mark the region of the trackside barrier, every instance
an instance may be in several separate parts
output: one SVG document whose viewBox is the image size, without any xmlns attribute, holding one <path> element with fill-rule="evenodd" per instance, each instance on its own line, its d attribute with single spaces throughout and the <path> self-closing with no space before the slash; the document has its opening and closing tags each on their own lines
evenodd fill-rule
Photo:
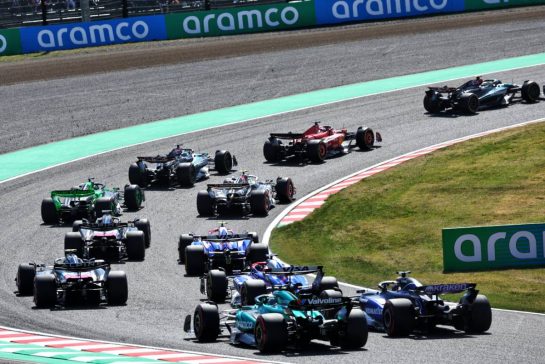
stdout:
<svg viewBox="0 0 545 364">
<path fill-rule="evenodd" d="M 51 51 L 131 42 L 229 35 L 304 28 L 330 24 L 351 23 L 428 15 L 545 4 L 545 0 L 309 0 L 289 1 L 279 3 L 180 13 L 170 13 L 166 15 L 145 16 L 101 21 L 8 29 L 0 29 L 0 56 L 45 51 Z"/>
</svg>

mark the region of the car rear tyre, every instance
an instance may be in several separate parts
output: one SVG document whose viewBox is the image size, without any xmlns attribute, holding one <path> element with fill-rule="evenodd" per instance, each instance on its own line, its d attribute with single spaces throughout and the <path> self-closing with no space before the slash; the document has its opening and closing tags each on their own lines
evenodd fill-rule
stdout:
<svg viewBox="0 0 545 364">
<path fill-rule="evenodd" d="M 195 184 L 196 180 L 196 173 L 195 166 L 191 163 L 180 163 L 176 168 L 176 174 L 178 182 L 181 186 L 186 187 L 191 187 Z"/>
<path fill-rule="evenodd" d="M 276 191 L 278 199 L 282 203 L 291 203 L 294 199 L 293 197 L 295 193 L 295 189 L 292 179 L 284 177 L 277 180 L 276 185 Z"/>
<path fill-rule="evenodd" d="M 216 152 L 214 159 L 215 169 L 218 173 L 223 174 L 228 174 L 232 170 L 233 164 L 233 160 L 232 156 L 230 152 L 225 150 L 221 150 Z"/>
<path fill-rule="evenodd" d="M 269 253 L 268 247 L 265 243 L 259 244 L 253 243 L 249 245 L 247 258 L 250 263 L 252 263 L 266 261 L 267 257 Z"/>
<path fill-rule="evenodd" d="M 81 225 L 83 225 L 83 220 L 75 220 L 72 224 L 72 232 L 79 232 Z"/>
<path fill-rule="evenodd" d="M 101 198 L 96 199 L 94 208 L 95 212 L 96 218 L 100 218 L 101 217 L 106 213 L 112 214 L 115 212 L 114 203 L 114 199 L 110 197 L 101 197 Z"/>
<path fill-rule="evenodd" d="M 135 211 L 140 209 L 143 201 L 144 197 L 143 198 L 144 193 L 139 185 L 136 184 L 132 184 L 125 187 L 124 192 L 124 203 L 128 210 Z"/>
<path fill-rule="evenodd" d="M 207 287 L 206 291 L 208 299 L 217 303 L 224 303 L 227 296 L 228 282 L 225 272 L 220 270 L 214 269 L 209 272 L 206 281 Z"/>
<path fill-rule="evenodd" d="M 539 86 L 536 82 L 532 81 L 528 81 L 523 84 L 522 87 L 521 91 L 521 95 L 524 100 L 529 103 L 533 103 L 539 100 L 540 94 L 541 91 Z"/>
<path fill-rule="evenodd" d="M 64 249 L 67 250 L 75 250 L 78 257 L 83 258 L 84 242 L 80 233 L 78 232 L 69 232 L 65 234 L 64 243 Z"/>
<path fill-rule="evenodd" d="M 243 283 L 240 294 L 241 296 L 241 301 L 242 305 L 247 306 L 254 305 L 256 302 L 255 298 L 259 296 L 267 293 L 267 290 L 265 282 L 257 279 L 248 279 Z"/>
<path fill-rule="evenodd" d="M 253 243 L 258 244 L 259 242 L 259 236 L 257 232 L 248 232 L 249 237 L 250 236 Z"/>
<path fill-rule="evenodd" d="M 59 215 L 57 211 L 57 209 L 54 202 L 52 198 L 46 198 L 42 200 L 41 207 L 41 214 L 43 222 L 50 225 L 57 224 L 59 221 Z"/>
<path fill-rule="evenodd" d="M 128 175 L 130 184 L 134 184 L 139 186 L 143 188 L 147 187 L 148 184 L 147 179 L 147 169 L 145 168 L 142 170 L 137 163 L 132 163 L 129 168 L 129 170 Z"/>
<path fill-rule="evenodd" d="M 436 114 L 441 112 L 442 111 L 441 102 L 440 98 L 436 95 L 429 95 L 427 93 L 423 100 L 423 104 L 426 111 L 431 114 Z"/>
<path fill-rule="evenodd" d="M 266 313 L 258 316 L 256 322 L 254 333 L 256 344 L 260 352 L 264 353 L 277 352 L 282 350 L 286 346 L 288 337 L 287 325 L 282 315 L 278 313 Z"/>
<path fill-rule="evenodd" d="M 212 216 L 213 214 L 213 200 L 210 196 L 208 192 L 209 191 L 199 191 L 197 197 L 197 210 L 200 216 Z"/>
<path fill-rule="evenodd" d="M 193 236 L 189 234 L 181 234 L 179 238 L 178 245 L 179 262 L 182 264 L 186 263 L 185 262 L 185 251 L 186 247 L 191 245 L 193 241 Z"/>
<path fill-rule="evenodd" d="M 203 246 L 197 245 L 190 245 L 185 248 L 185 268 L 187 276 L 200 276 L 204 274 L 205 270 L 205 257 L 204 250 Z"/>
<path fill-rule="evenodd" d="M 327 153 L 327 148 L 326 143 L 321 140 L 310 140 L 307 144 L 307 151 L 308 157 L 311 161 L 315 163 L 319 163 L 323 162 L 326 157 Z"/>
<path fill-rule="evenodd" d="M 270 209 L 270 197 L 267 191 L 258 190 L 256 191 L 252 191 L 250 197 L 250 207 L 252 214 L 262 216 L 267 216 Z"/>
<path fill-rule="evenodd" d="M 334 289 L 338 289 L 339 286 L 336 278 L 332 276 L 323 276 L 319 286 L 319 291 L 329 290 Z"/>
<path fill-rule="evenodd" d="M 19 264 L 16 278 L 16 282 L 18 289 L 19 295 L 32 295 L 34 287 L 34 280 L 36 273 L 36 268 L 34 264 Z"/>
<path fill-rule="evenodd" d="M 128 285 L 127 280 L 126 273 L 122 271 L 110 271 L 106 283 L 106 287 L 107 301 L 109 305 L 122 305 L 126 303 L 128 298 Z"/>
<path fill-rule="evenodd" d="M 197 306 L 194 313 L 193 324 L 195 335 L 199 342 L 212 342 L 216 340 L 220 332 L 220 323 L 219 314 L 217 306 L 211 304 L 203 303 Z"/>
<path fill-rule="evenodd" d="M 347 319 L 346 326 L 346 331 L 344 337 L 340 340 L 340 344 L 341 348 L 346 349 L 358 349 L 364 347 L 367 341 L 368 337 L 368 328 L 366 319 L 363 311 L 359 309 L 353 308 L 350 312 Z"/>
<path fill-rule="evenodd" d="M 459 107 L 462 112 L 469 114 L 474 114 L 477 112 L 479 105 L 479 100 L 477 96 L 474 94 L 471 93 L 467 94 L 462 94 L 459 101 Z"/>
<path fill-rule="evenodd" d="M 402 298 L 388 300 L 386 303 L 383 310 L 383 316 L 384 326 L 388 336 L 407 336 L 412 332 L 415 323 L 414 306 L 410 300 Z"/>
<path fill-rule="evenodd" d="M 280 143 L 277 139 L 272 139 L 274 140 L 267 140 L 264 144 L 263 149 L 263 153 L 265 158 L 267 162 L 272 163 L 276 163 L 281 161 L 282 159 L 282 147 Z"/>
<path fill-rule="evenodd" d="M 356 134 L 356 144 L 359 148 L 361 150 L 369 150 L 373 149 L 375 140 L 375 135 L 372 129 L 365 127 L 366 128 L 361 127 L 357 129 Z"/>
<path fill-rule="evenodd" d="M 126 245 L 127 255 L 129 260 L 137 261 L 141 261 L 145 259 L 146 245 L 144 232 L 140 231 L 129 231 L 126 235 Z"/>
<path fill-rule="evenodd" d="M 34 301 L 37 307 L 41 308 L 46 307 L 51 307 L 55 305 L 57 300 L 57 287 L 55 277 L 51 274 L 36 276 L 34 282 Z"/>
<path fill-rule="evenodd" d="M 482 295 L 477 295 L 473 303 L 469 306 L 469 310 L 466 315 L 465 320 L 466 321 L 465 330 L 470 333 L 481 333 L 485 332 L 490 328 L 492 321 L 492 313 L 490 304 L 486 296 Z"/>
<path fill-rule="evenodd" d="M 136 228 L 144 233 L 145 247 L 149 249 L 151 242 L 151 228 L 150 223 L 148 219 L 139 219 L 134 222 Z"/>
</svg>

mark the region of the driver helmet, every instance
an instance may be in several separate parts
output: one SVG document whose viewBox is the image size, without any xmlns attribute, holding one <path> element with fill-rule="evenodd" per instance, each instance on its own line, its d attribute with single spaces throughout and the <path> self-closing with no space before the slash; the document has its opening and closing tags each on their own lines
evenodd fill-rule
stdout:
<svg viewBox="0 0 545 364">
<path fill-rule="evenodd" d="M 482 78 L 480 77 L 482 76 L 476 76 L 476 79 L 474 80 L 474 84 L 478 86 L 480 86 L 483 82 Z"/>
<path fill-rule="evenodd" d="M 72 253 L 67 253 L 65 257 L 65 263 L 70 264 L 78 264 L 80 261 L 76 254 Z"/>
<path fill-rule="evenodd" d="M 268 270 L 267 263 L 268 262 L 257 262 L 253 264 L 252 267 L 253 268 L 258 271 L 263 272 L 267 270 Z"/>
<path fill-rule="evenodd" d="M 227 228 L 224 226 L 220 226 L 218 230 L 218 235 L 220 238 L 225 239 L 229 236 L 229 232 Z"/>
<path fill-rule="evenodd" d="M 98 219 L 100 220 L 99 223 L 103 225 L 111 225 L 113 224 L 113 220 L 111 215 L 103 215 L 102 218 Z"/>
</svg>

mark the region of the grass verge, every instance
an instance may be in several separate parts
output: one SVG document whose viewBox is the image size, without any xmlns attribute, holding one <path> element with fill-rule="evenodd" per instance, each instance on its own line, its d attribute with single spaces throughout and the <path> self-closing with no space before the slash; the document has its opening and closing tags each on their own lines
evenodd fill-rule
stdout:
<svg viewBox="0 0 545 364">
<path fill-rule="evenodd" d="M 303 220 L 274 230 L 271 239 L 271 249 L 286 261 L 295 264 L 323 264 L 328 275 L 335 275 L 340 280 L 373 288 L 379 281 L 395 278 L 395 270 L 411 270 L 414 276 L 425 284 L 470 281 L 476 282 L 482 294 L 487 295 L 493 307 L 545 313 L 545 269 L 521 269 L 468 273 L 443 274 L 441 229 L 445 227 L 491 225 L 545 222 L 545 124 L 541 123 L 462 143 L 408 162 L 351 186 L 330 197 L 322 207 Z"/>
</svg>

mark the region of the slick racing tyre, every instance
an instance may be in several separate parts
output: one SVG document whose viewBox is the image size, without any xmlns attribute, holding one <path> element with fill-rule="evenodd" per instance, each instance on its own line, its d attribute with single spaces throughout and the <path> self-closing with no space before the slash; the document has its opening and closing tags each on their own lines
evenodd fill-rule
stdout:
<svg viewBox="0 0 545 364">
<path fill-rule="evenodd" d="M 267 289 L 264 281 L 250 278 L 243 283 L 240 294 L 241 296 L 241 301 L 242 305 L 246 306 L 250 306 L 256 303 L 255 299 L 256 297 L 267 293 Z"/>
<path fill-rule="evenodd" d="M 197 210 L 200 216 L 211 216 L 214 214 L 213 201 L 208 192 L 209 191 L 202 190 L 204 191 L 199 191 L 197 197 Z"/>
<path fill-rule="evenodd" d="M 357 129 L 356 134 L 356 143 L 360 150 L 372 150 L 374 146 L 375 139 L 375 135 L 372 129 L 365 127 L 361 127 Z"/>
<path fill-rule="evenodd" d="M 181 234 L 179 238 L 178 246 L 179 262 L 179 263 L 184 264 L 185 262 L 185 251 L 186 247 L 191 245 L 193 241 L 193 236 L 189 234 Z"/>
<path fill-rule="evenodd" d="M 224 303 L 227 296 L 228 285 L 228 281 L 225 272 L 220 270 L 214 269 L 209 272 L 206 279 L 206 291 L 208 299 L 212 301 L 218 303 Z"/>
<path fill-rule="evenodd" d="M 34 280 L 36 273 L 36 268 L 34 264 L 19 264 L 16 279 L 16 283 L 18 290 L 18 294 L 24 296 L 33 294 L 34 284 Z"/>
<path fill-rule="evenodd" d="M 288 334 L 287 325 L 282 314 L 276 313 L 268 313 L 257 316 L 256 325 L 254 331 L 254 335 L 257 347 L 261 353 L 279 352 L 287 345 Z"/>
<path fill-rule="evenodd" d="M 252 214 L 259 216 L 267 216 L 269 212 L 271 204 L 269 195 L 268 191 L 260 190 L 253 190 L 250 195 L 250 207 Z"/>
<path fill-rule="evenodd" d="M 143 231 L 129 231 L 126 235 L 126 248 L 128 259 L 134 261 L 141 261 L 145 259 L 146 247 L 145 235 Z"/>
<path fill-rule="evenodd" d="M 41 214 L 43 222 L 50 225 L 57 224 L 59 221 L 59 215 L 57 211 L 57 209 L 54 202 L 52 198 L 46 198 L 42 200 L 41 207 Z"/>
<path fill-rule="evenodd" d="M 221 174 L 228 174 L 232 170 L 233 164 L 233 158 L 230 152 L 223 150 L 219 150 L 218 152 L 217 150 L 214 159 L 214 166 L 216 171 Z"/>
<path fill-rule="evenodd" d="M 101 217 L 106 213 L 108 213 L 114 215 L 115 209 L 115 202 L 113 198 L 111 197 L 101 197 L 96 200 L 95 203 L 94 207 L 96 218 L 100 218 Z"/>
<path fill-rule="evenodd" d="M 533 103 L 539 100 L 540 94 L 541 91 L 539 86 L 536 82 L 532 81 L 528 81 L 523 84 L 522 87 L 521 91 L 521 95 L 524 100 L 529 103 Z"/>
<path fill-rule="evenodd" d="M 320 292 L 321 291 L 333 289 L 338 289 L 339 286 L 336 278 L 332 276 L 323 276 L 318 288 Z"/>
<path fill-rule="evenodd" d="M 268 246 L 265 244 L 253 243 L 248 247 L 247 259 L 250 263 L 250 264 L 258 262 L 266 261 L 267 257 L 269 253 Z"/>
<path fill-rule="evenodd" d="M 327 148 L 326 143 L 321 140 L 310 140 L 307 144 L 307 154 L 309 159 L 314 163 L 322 163 L 326 157 L 327 153 Z"/>
<path fill-rule="evenodd" d="M 284 177 L 277 179 L 276 185 L 275 187 L 278 199 L 282 203 L 291 203 L 294 199 L 293 197 L 295 193 L 295 189 L 292 179 Z"/>
<path fill-rule="evenodd" d="M 273 140 L 267 140 L 264 144 L 263 149 L 263 153 L 265 158 L 267 162 L 272 163 L 277 163 L 281 161 L 282 159 L 282 147 L 279 140 L 275 139 L 271 139 Z"/>
<path fill-rule="evenodd" d="M 415 323 L 414 306 L 410 300 L 403 298 L 397 298 L 386 301 L 383 311 L 383 316 L 384 326 L 388 336 L 407 336 L 412 332 Z"/>
<path fill-rule="evenodd" d="M 80 233 L 78 232 L 69 232 L 65 234 L 64 243 L 64 250 L 75 250 L 78 257 L 83 258 L 84 256 L 84 244 L 85 244 Z"/>
<path fill-rule="evenodd" d="M 469 114 L 474 114 L 477 112 L 479 105 L 479 101 L 478 97 L 474 94 L 470 93 L 465 93 L 460 96 L 459 103 L 459 109 L 463 112 Z"/>
<path fill-rule="evenodd" d="M 121 305 L 125 304 L 128 298 L 128 287 L 127 278 L 125 272 L 121 271 L 110 271 L 106 283 L 106 289 L 107 301 L 109 305 Z"/>
<path fill-rule="evenodd" d="M 72 224 L 72 232 L 79 232 L 80 230 L 80 226 L 83 225 L 83 220 L 75 220 Z"/>
<path fill-rule="evenodd" d="M 346 329 L 344 337 L 340 338 L 340 343 L 341 348 L 346 349 L 358 349 L 364 347 L 367 341 L 368 337 L 368 328 L 366 319 L 364 314 L 361 309 L 353 308 L 350 312 L 347 319 L 346 325 Z"/>
<path fill-rule="evenodd" d="M 186 187 L 191 187 L 195 184 L 196 180 L 196 173 L 195 166 L 191 163 L 180 163 L 176 168 L 176 174 L 178 182 L 181 186 Z"/>
<path fill-rule="evenodd" d="M 138 185 L 139 186 L 143 188 L 147 187 L 148 186 L 147 175 L 147 168 L 141 169 L 137 163 L 132 163 L 129 168 L 129 170 L 128 175 L 130 184 Z"/>
<path fill-rule="evenodd" d="M 196 337 L 199 342 L 212 342 L 216 340 L 220 332 L 220 323 L 219 314 L 217 306 L 207 303 L 201 303 L 196 308 L 194 313 L 193 322 L 194 332 Z"/>
<path fill-rule="evenodd" d="M 124 190 L 124 196 L 123 194 L 124 203 L 128 210 L 135 211 L 140 209 L 144 198 L 144 193 L 139 185 L 135 184 L 127 185 Z"/>
<path fill-rule="evenodd" d="M 57 301 L 57 287 L 56 283 L 55 276 L 51 274 L 47 274 L 45 275 L 40 275 L 35 277 L 34 284 L 34 302 L 38 308 L 51 307 L 55 305 Z"/>
<path fill-rule="evenodd" d="M 185 248 L 185 268 L 187 276 L 200 276 L 204 274 L 205 270 L 205 257 L 204 250 L 203 246 L 191 245 Z"/>
<path fill-rule="evenodd" d="M 135 220 L 134 224 L 136 228 L 144 233 L 145 247 L 149 249 L 151 242 L 151 228 L 150 223 L 148 219 L 137 219 L 139 220 Z"/>
<path fill-rule="evenodd" d="M 258 244 L 259 242 L 259 236 L 257 232 L 248 232 L 248 234 L 251 238 L 253 243 Z"/>
<path fill-rule="evenodd" d="M 426 111 L 431 114 L 437 114 L 441 112 L 442 111 L 441 102 L 441 101 L 438 95 L 430 95 L 426 94 L 423 100 L 423 104 Z"/>
<path fill-rule="evenodd" d="M 488 300 L 486 296 L 482 295 L 477 295 L 473 303 L 470 305 L 465 317 L 465 331 L 469 333 L 481 333 L 486 332 L 490 328 L 492 321 L 492 314 L 491 307 Z"/>
</svg>

